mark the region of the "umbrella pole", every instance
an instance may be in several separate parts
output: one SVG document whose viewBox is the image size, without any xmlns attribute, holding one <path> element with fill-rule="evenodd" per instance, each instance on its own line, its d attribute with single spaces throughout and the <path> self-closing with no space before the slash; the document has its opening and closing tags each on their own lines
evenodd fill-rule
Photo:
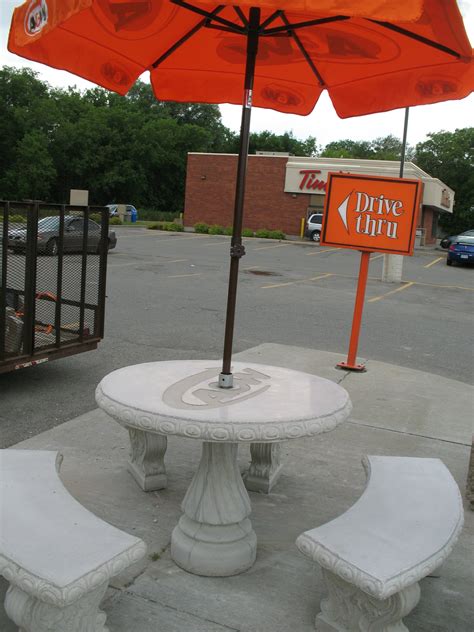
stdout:
<svg viewBox="0 0 474 632">
<path fill-rule="evenodd" d="M 407 137 L 408 124 L 409 112 L 409 107 L 406 107 L 405 112 L 404 127 L 402 144 L 400 164 L 400 168 L 399 177 L 403 179 L 404 171 L 404 166 L 406 153 Z"/>
<path fill-rule="evenodd" d="M 387 282 L 401 282 L 402 278 L 403 262 L 403 255 L 399 255 L 385 254 L 383 260 L 382 281 Z M 406 155 L 407 137 L 409 113 L 409 107 L 405 108 L 404 126 L 400 160 L 399 178 L 403 178 L 404 174 L 404 166 Z"/>
<path fill-rule="evenodd" d="M 230 265 L 228 291 L 222 370 L 219 376 L 219 386 L 223 388 L 233 388 L 233 377 L 231 371 L 231 363 L 234 327 L 239 264 L 239 260 L 245 253 L 245 249 L 242 243 L 242 232 L 244 201 L 249 144 L 249 138 L 253 87 L 255 67 L 258 45 L 260 17 L 260 9 L 251 7 L 249 14 L 249 21 L 247 39 L 247 49 L 244 91 L 244 100 L 242 110 L 239 153 L 238 160 L 236 189 L 234 209 L 233 230 L 230 253 L 231 260 Z"/>
</svg>

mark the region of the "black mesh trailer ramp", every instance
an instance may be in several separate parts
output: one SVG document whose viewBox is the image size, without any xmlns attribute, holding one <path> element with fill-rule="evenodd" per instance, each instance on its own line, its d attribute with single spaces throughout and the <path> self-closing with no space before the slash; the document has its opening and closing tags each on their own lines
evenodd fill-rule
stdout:
<svg viewBox="0 0 474 632">
<path fill-rule="evenodd" d="M 6 372 L 86 351 L 96 348 L 104 333 L 104 316 L 107 258 L 109 243 L 109 212 L 106 207 L 76 206 L 52 204 L 0 201 L 0 373 Z"/>
</svg>

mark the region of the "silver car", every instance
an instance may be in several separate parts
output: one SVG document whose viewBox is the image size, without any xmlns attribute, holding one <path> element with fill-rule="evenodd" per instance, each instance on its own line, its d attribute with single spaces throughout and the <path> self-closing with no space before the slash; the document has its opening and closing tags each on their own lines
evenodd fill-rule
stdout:
<svg viewBox="0 0 474 632">
<path fill-rule="evenodd" d="M 306 227 L 305 234 L 308 238 L 315 242 L 319 243 L 322 227 L 322 223 L 323 213 L 312 213 L 309 217 L 306 223 Z"/>
<path fill-rule="evenodd" d="M 38 223 L 37 248 L 38 253 L 53 255 L 58 254 L 59 246 L 59 236 L 60 220 L 59 216 L 41 218 Z M 83 247 L 84 225 L 84 218 L 76 216 L 64 216 L 63 252 L 81 252 Z M 19 228 L 10 228 L 8 232 L 8 247 L 16 252 L 20 252 L 26 250 L 27 236 L 27 226 Z M 87 251 L 92 252 L 98 252 L 101 233 L 101 226 L 89 218 L 88 226 Z M 108 249 L 115 248 L 117 240 L 115 232 L 109 230 Z"/>
</svg>

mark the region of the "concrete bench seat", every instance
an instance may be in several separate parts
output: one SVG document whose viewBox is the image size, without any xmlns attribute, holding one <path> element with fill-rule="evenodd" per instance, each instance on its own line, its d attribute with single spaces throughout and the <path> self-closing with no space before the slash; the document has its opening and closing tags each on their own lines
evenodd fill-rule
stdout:
<svg viewBox="0 0 474 632">
<path fill-rule="evenodd" d="M 451 551 L 460 533 L 463 522 L 463 510 L 460 492 L 449 471 L 439 459 L 398 457 L 369 456 L 362 459 L 368 478 L 367 486 L 361 497 L 346 513 L 327 523 L 300 535 L 296 542 L 298 548 L 305 556 L 318 563 L 322 568 L 328 595 L 321 603 L 321 611 L 316 618 L 316 629 L 322 632 L 376 630 L 399 632 L 407 629 L 401 620 L 418 604 L 420 593 L 418 581 L 429 574 L 443 562 Z"/>
<path fill-rule="evenodd" d="M 102 632 L 107 630 L 105 623 L 106 615 L 99 610 L 99 605 L 106 591 L 109 579 L 143 557 L 147 551 L 144 542 L 117 529 L 92 514 L 71 496 L 61 483 L 58 473 L 62 458 L 56 451 L 0 450 L 0 574 L 10 583 L 5 600 L 5 611 L 23 632 Z"/>
</svg>

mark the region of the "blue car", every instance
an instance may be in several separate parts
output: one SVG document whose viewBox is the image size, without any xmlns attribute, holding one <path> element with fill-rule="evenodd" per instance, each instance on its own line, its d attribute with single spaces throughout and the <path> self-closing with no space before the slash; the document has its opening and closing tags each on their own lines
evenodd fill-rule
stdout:
<svg viewBox="0 0 474 632">
<path fill-rule="evenodd" d="M 468 264 L 474 264 L 474 236 L 458 236 L 455 242 L 450 245 L 447 256 L 446 264 L 450 267 L 453 263 Z"/>
</svg>

